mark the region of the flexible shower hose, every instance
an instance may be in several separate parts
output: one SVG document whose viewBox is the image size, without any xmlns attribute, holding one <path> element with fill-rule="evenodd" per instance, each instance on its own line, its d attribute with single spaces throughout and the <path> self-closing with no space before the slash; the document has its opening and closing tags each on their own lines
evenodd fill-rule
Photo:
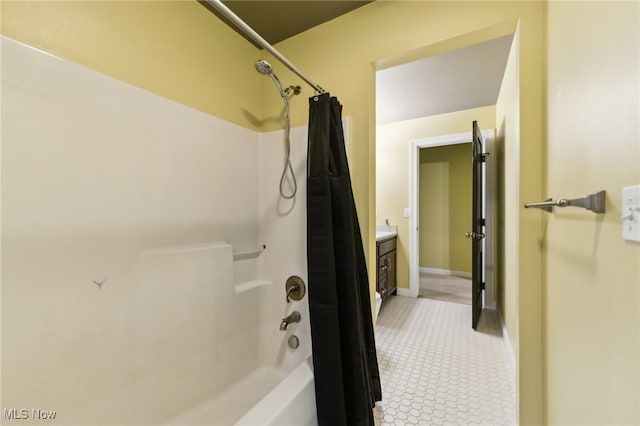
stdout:
<svg viewBox="0 0 640 426">
<path fill-rule="evenodd" d="M 280 195 L 285 199 L 290 199 L 294 198 L 297 192 L 297 182 L 290 158 L 291 153 L 290 132 L 290 118 L 289 97 L 290 95 L 288 90 L 281 92 L 281 94 L 285 104 L 285 128 L 284 134 L 285 156 L 285 165 L 281 176 L 279 188 Z M 285 194 L 285 185 L 287 181 L 287 173 L 290 172 L 292 189 L 290 195 Z"/>
</svg>

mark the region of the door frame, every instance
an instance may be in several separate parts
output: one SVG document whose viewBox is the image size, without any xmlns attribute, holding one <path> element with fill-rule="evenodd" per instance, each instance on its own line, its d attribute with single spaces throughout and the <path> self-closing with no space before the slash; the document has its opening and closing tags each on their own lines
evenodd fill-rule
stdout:
<svg viewBox="0 0 640 426">
<path fill-rule="evenodd" d="M 410 160 L 409 176 L 410 184 L 409 231 L 409 271 L 410 281 L 408 290 L 397 288 L 400 295 L 412 297 L 418 297 L 419 291 L 419 177 L 420 149 L 425 148 L 466 143 L 472 143 L 472 131 L 463 133 L 451 134 L 435 137 L 411 139 L 409 145 L 410 152 L 409 156 Z M 485 241 L 485 275 L 486 282 L 484 307 L 488 309 L 496 309 L 496 299 L 494 291 L 495 287 L 493 247 L 495 247 L 495 232 L 489 232 Z M 495 231 L 495 221 L 488 219 L 493 217 L 495 210 L 495 197 L 493 191 L 493 177 L 495 169 L 493 159 L 489 154 L 486 169 L 486 189 L 484 203 L 486 207 L 487 227 L 493 222 L 493 230 Z M 485 142 L 487 151 L 491 153 L 494 143 L 495 133 L 494 129 L 485 129 L 481 131 Z"/>
</svg>

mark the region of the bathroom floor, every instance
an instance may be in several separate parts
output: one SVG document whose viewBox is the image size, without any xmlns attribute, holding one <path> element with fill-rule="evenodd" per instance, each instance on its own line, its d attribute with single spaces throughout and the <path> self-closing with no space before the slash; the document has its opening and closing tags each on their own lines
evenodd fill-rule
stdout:
<svg viewBox="0 0 640 426">
<path fill-rule="evenodd" d="M 471 328 L 471 306 L 429 299 L 394 296 L 385 301 L 380 313 L 376 327 L 376 340 L 382 385 L 383 400 L 374 407 L 375 426 L 398 425 L 515 425 L 515 377 L 495 311 L 483 310 L 477 332 Z"/>
</svg>

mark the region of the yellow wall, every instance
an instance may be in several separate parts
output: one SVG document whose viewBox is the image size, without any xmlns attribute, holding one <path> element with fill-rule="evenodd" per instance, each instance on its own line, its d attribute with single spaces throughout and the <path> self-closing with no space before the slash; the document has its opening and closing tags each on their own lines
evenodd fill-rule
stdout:
<svg viewBox="0 0 640 426">
<path fill-rule="evenodd" d="M 261 85 L 264 81 L 252 66 L 262 53 L 195 1 L 2 1 L 1 3 L 1 32 L 6 36 L 176 101 L 248 128 L 258 129 L 261 124 Z"/>
<path fill-rule="evenodd" d="M 401 61 L 412 55 L 446 51 L 512 33 L 517 22 L 520 32 L 520 144 L 516 160 L 522 173 L 516 193 L 504 201 L 510 205 L 520 206 L 522 201 L 542 198 L 542 60 L 543 2 L 378 1 L 277 44 L 278 49 L 311 78 L 339 97 L 345 107 L 344 113 L 352 118 L 352 143 L 350 147 L 351 169 L 357 209 L 360 213 L 362 232 L 370 259 L 375 257 L 374 224 L 376 202 L 375 173 L 376 164 L 375 133 L 375 68 L 387 66 L 400 56 Z M 518 232 L 507 236 L 518 250 L 505 253 L 505 262 L 520 265 L 514 284 L 518 289 L 520 317 L 517 332 L 519 336 L 517 353 L 519 370 L 518 375 L 519 422 L 523 424 L 542 424 L 542 393 L 541 304 L 542 256 L 539 241 L 542 232 L 540 214 L 519 209 L 516 225 Z M 294 125 L 305 121 L 307 106 L 300 103 L 293 103 Z M 265 98 L 264 103 L 268 115 L 278 113 L 278 99 Z M 299 80 L 279 67 L 275 70 L 286 83 Z M 395 213 L 388 220 L 406 229 L 405 221 Z M 369 263 L 372 289 L 375 266 Z M 399 269 L 398 280 L 404 279 Z"/>
<path fill-rule="evenodd" d="M 471 273 L 471 243 L 465 236 L 471 225 L 472 189 L 471 144 L 458 144 L 449 146 L 425 148 L 420 150 L 420 199 L 419 266 L 424 267 Z M 492 128 L 494 124 L 479 122 L 483 126 Z"/>
<path fill-rule="evenodd" d="M 376 198 L 377 224 L 383 224 L 387 218 L 390 224 L 398 226 L 397 261 L 397 283 L 400 288 L 409 288 L 409 219 L 403 217 L 403 209 L 410 206 L 410 140 L 414 139 L 439 136 L 457 133 L 470 132 L 472 120 L 478 120 L 484 128 L 493 128 L 495 121 L 495 106 L 489 106 L 474 109 L 393 123 L 377 126 L 377 138 L 375 151 L 377 168 L 376 175 Z"/>
<path fill-rule="evenodd" d="M 548 424 L 640 425 L 640 244 L 623 241 L 621 237 L 621 190 L 623 186 L 640 184 L 640 63 L 640 5 L 636 2 L 549 2 L 547 6 L 546 74 L 547 86 L 547 195 L 554 197 L 576 197 L 600 190 L 607 190 L 606 214 L 600 215 L 576 208 L 557 209 L 553 214 L 545 214 L 545 265 L 544 299 L 546 308 L 544 317 L 546 380 L 545 404 Z"/>
<path fill-rule="evenodd" d="M 373 253 L 376 197 L 376 164 L 374 98 L 375 69 L 390 59 L 437 44 L 443 50 L 484 41 L 483 28 L 519 22 L 519 48 L 514 66 L 517 101 L 505 94 L 504 105 L 516 103 L 520 109 L 511 118 L 498 102 L 496 127 L 502 131 L 505 186 L 501 188 L 505 211 L 501 226 L 509 232 L 502 243 L 503 278 L 513 291 L 504 294 L 504 314 L 518 361 L 519 422 L 523 424 L 640 423 L 640 279 L 638 246 L 620 239 L 620 188 L 640 181 L 638 134 L 638 18 L 638 3 L 495 2 L 403 2 L 379 1 L 278 44 L 278 48 L 310 77 L 339 96 L 354 124 L 350 153 L 355 196 L 369 253 Z M 263 95 L 272 89 L 250 66 L 260 53 L 195 2 L 1 2 L 3 34 L 159 94 L 249 128 L 277 128 L 268 118 L 278 116 L 282 107 L 278 97 Z M 607 215 L 599 216 L 568 209 L 550 215 L 521 208 L 522 202 L 549 196 L 573 196 L 600 189 L 608 190 Z M 297 99 L 292 102 L 294 126 L 307 122 L 307 103 Z M 399 207 L 384 216 L 399 225 L 401 245 L 408 232 Z M 399 284 L 407 283 L 406 252 L 399 252 Z M 399 191 L 389 206 L 408 207 L 408 191 Z M 276 71 L 286 85 L 300 81 L 274 62 Z M 545 16 L 547 61 L 543 80 L 543 42 Z M 543 139 L 546 134 L 547 176 L 543 176 Z M 396 173 L 397 179 L 408 181 L 407 173 Z M 543 420 L 542 376 L 545 384 Z M 516 129 L 508 124 L 515 121 L 521 126 Z M 470 38 L 459 37 L 478 30 Z M 546 371 L 542 375 L 543 350 Z M 546 261 L 542 269 L 542 246 Z"/>
<path fill-rule="evenodd" d="M 520 29 L 520 146 L 513 160 L 518 162 L 522 175 L 516 192 L 505 194 L 505 205 L 520 205 L 522 200 L 538 199 L 542 196 L 540 171 L 542 167 L 542 63 L 543 7 L 541 2 L 408 2 L 378 1 L 280 43 L 277 47 L 304 72 L 341 99 L 345 107 L 344 113 L 352 117 L 351 169 L 357 208 L 369 258 L 374 258 L 375 246 L 374 237 L 376 196 L 375 103 L 375 68 L 386 66 L 399 56 L 405 59 L 414 52 L 442 51 L 477 43 L 506 34 L 505 27 L 514 27 L 517 21 Z M 221 23 L 195 2 L 23 2 L 2 1 L 2 33 L 133 84 L 246 127 L 272 129 L 280 126 L 268 118 L 278 116 L 283 108 L 278 96 L 264 96 L 269 82 L 255 73 L 251 65 L 259 54 L 251 45 Z M 541 350 L 541 255 L 539 241 L 541 230 L 539 213 L 519 210 L 511 224 L 518 232 L 508 236 L 516 251 L 505 251 L 505 263 L 520 264 L 512 283 L 518 287 L 519 321 L 517 326 L 519 371 L 518 376 L 519 420 L 523 425 L 542 423 Z M 301 125 L 307 121 L 307 104 L 297 99 L 292 102 L 293 125 Z M 300 80 L 273 61 L 276 72 L 286 85 Z M 389 218 L 407 232 L 405 221 L 395 213 Z M 312 94 L 305 85 L 303 94 Z"/>
<path fill-rule="evenodd" d="M 497 215 L 496 219 L 498 231 L 496 249 L 496 280 L 498 309 L 506 327 L 507 334 L 512 350 L 517 350 L 518 346 L 518 290 L 516 284 L 518 280 L 518 264 L 514 262 L 509 262 L 509 253 L 518 253 L 517 239 L 507 237 L 519 234 L 518 224 L 521 205 L 506 200 L 518 199 L 520 165 L 518 161 L 519 155 L 518 148 L 520 144 L 519 117 L 519 80 L 518 76 L 519 56 L 518 48 L 520 35 L 516 33 L 509 55 L 496 106 L 496 122 L 497 134 L 495 146 L 497 167 L 496 168 L 496 185 Z"/>
</svg>

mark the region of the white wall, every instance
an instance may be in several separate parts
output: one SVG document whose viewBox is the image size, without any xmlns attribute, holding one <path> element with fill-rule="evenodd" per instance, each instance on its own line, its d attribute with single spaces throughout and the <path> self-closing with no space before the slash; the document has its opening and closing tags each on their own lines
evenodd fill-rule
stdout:
<svg viewBox="0 0 640 426">
<path fill-rule="evenodd" d="M 294 213 L 284 217 L 272 211 L 270 203 L 277 198 L 277 184 L 262 178 L 280 173 L 282 161 L 260 160 L 269 155 L 282 158 L 282 144 L 267 145 L 269 138 L 63 60 L 2 38 L 2 88 L 2 408 L 40 408 L 57 411 L 56 424 L 155 424 L 212 396 L 242 376 L 269 361 L 284 365 L 296 363 L 310 352 L 309 340 L 301 335 L 303 345 L 294 358 L 285 349 L 285 335 L 277 329 L 286 308 L 283 275 L 297 274 L 306 279 L 304 228 L 299 227 L 305 216 L 304 185 Z M 235 292 L 231 250 L 255 247 L 267 243 L 267 251 L 256 261 L 255 276 L 273 283 L 241 293 Z M 269 230 L 280 220 L 287 220 L 286 246 Z M 308 333 L 308 314 L 304 312 L 298 333 Z M 264 308 L 264 300 L 277 300 L 272 307 Z M 306 179 L 298 162 L 298 179 Z M 269 347 L 257 347 L 256 342 L 271 342 Z M 93 281 L 105 279 L 101 289 Z"/>
</svg>

